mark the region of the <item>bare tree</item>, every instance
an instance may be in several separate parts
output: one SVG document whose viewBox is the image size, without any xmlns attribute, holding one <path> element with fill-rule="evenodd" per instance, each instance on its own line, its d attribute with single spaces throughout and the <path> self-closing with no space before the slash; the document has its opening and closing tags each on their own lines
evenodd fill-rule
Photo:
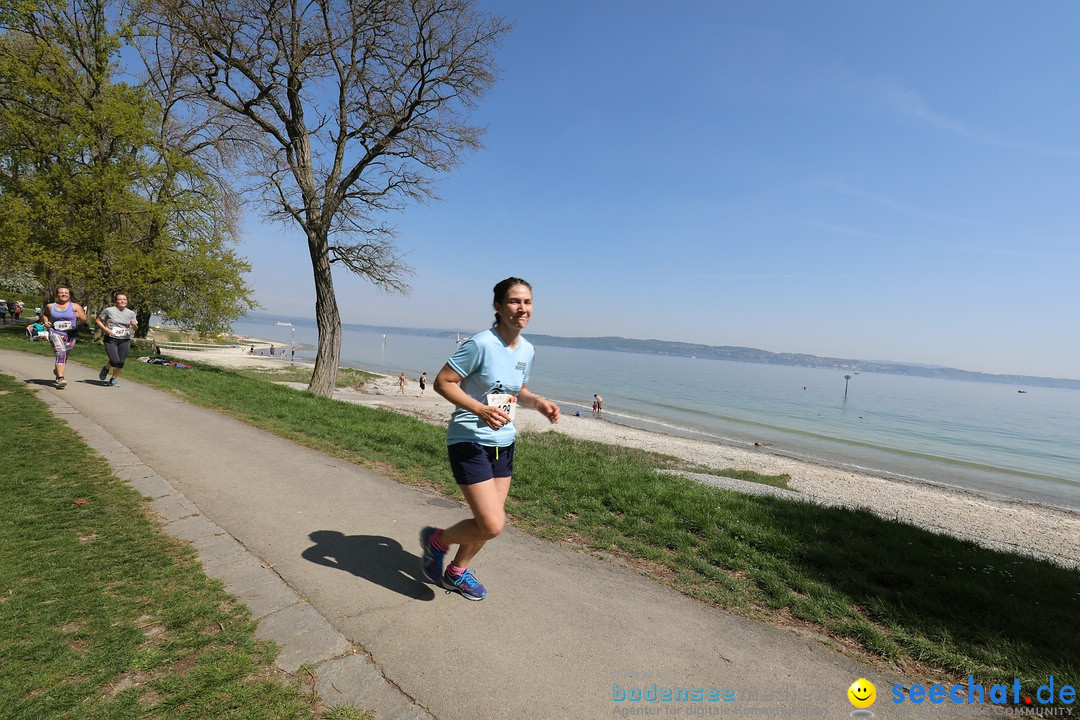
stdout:
<svg viewBox="0 0 1080 720">
<path fill-rule="evenodd" d="M 387 291 L 408 292 L 407 278 L 413 273 L 394 243 L 394 231 L 382 220 L 388 212 L 402 209 L 409 202 L 434 198 L 433 177 L 456 166 L 462 151 L 478 147 L 482 129 L 468 124 L 464 115 L 495 81 L 494 50 L 508 26 L 502 19 L 479 14 L 470 0 L 149 0 L 145 15 L 159 42 L 168 42 L 191 85 L 187 97 L 218 118 L 229 142 L 237 149 L 272 218 L 298 223 L 306 237 L 314 277 L 319 338 L 315 369 L 309 390 L 329 397 L 333 390 L 339 361 L 341 325 L 331 269 L 336 262 Z"/>
<path fill-rule="evenodd" d="M 237 121 L 221 108 L 200 104 L 196 86 L 189 81 L 181 47 L 171 45 L 166 38 L 156 34 L 138 35 L 138 25 L 134 25 L 132 41 L 144 64 L 141 85 L 156 100 L 159 110 L 152 161 L 155 172 L 147 178 L 140 189 L 157 211 L 147 218 L 137 244 L 150 253 L 169 235 L 172 256 L 195 256 L 202 262 L 188 263 L 187 272 L 177 272 L 176 263 L 164 262 L 152 272 L 143 271 L 141 279 L 146 286 L 143 304 L 138 309 L 139 332 L 145 336 L 152 311 L 184 326 L 196 320 L 200 329 L 216 331 L 221 323 L 227 327 L 244 309 L 257 306 L 241 276 L 231 272 L 227 280 L 214 283 L 218 288 L 207 287 L 206 278 L 221 274 L 222 269 L 236 264 L 246 273 L 251 265 L 237 258 L 229 246 L 239 236 L 240 197 L 229 181 L 228 165 L 236 158 L 226 138 L 233 137 L 233 126 Z M 124 11 L 137 21 L 141 7 L 122 5 Z M 181 316 L 170 309 L 178 306 L 189 312 Z M 176 296 L 192 296 L 190 301 L 177 303 Z"/>
</svg>

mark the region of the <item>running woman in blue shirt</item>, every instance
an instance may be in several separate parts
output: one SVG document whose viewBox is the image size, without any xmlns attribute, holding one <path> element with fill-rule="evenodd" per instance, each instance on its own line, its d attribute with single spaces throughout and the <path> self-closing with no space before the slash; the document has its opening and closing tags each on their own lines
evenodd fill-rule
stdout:
<svg viewBox="0 0 1080 720">
<path fill-rule="evenodd" d="M 524 279 L 509 277 L 494 286 L 495 321 L 492 328 L 465 341 L 436 376 L 433 389 L 456 406 L 449 423 L 447 435 L 448 453 L 453 474 L 474 516 L 445 529 L 424 527 L 419 535 L 423 551 L 423 572 L 429 581 L 476 601 L 486 598 L 487 592 L 468 566 L 487 541 L 500 535 L 505 523 L 505 506 L 512 477 L 516 430 L 513 423 L 517 407 L 536 409 L 554 424 L 561 414 L 557 405 L 527 389 L 533 357 L 533 345 L 520 335 L 530 320 L 532 309 L 532 288 Z M 459 548 L 444 573 L 443 558 L 453 544 Z"/>
</svg>

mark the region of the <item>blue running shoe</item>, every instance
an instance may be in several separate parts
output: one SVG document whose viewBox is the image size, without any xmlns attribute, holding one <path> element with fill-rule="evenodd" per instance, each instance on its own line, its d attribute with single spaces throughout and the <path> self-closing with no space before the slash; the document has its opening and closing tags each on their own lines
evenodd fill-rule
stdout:
<svg viewBox="0 0 1080 720">
<path fill-rule="evenodd" d="M 456 576 L 451 575 L 448 570 L 444 575 L 442 585 L 448 591 L 454 591 L 458 592 L 467 599 L 473 601 L 479 601 L 484 599 L 488 595 L 487 591 L 481 583 L 476 579 L 471 570 L 467 569 L 464 572 Z"/>
<path fill-rule="evenodd" d="M 105 365 L 99 372 L 98 376 L 100 381 L 104 382 L 105 381 L 109 371 L 109 365 Z"/>
<path fill-rule="evenodd" d="M 435 549 L 431 541 L 437 529 L 429 526 L 421 529 L 419 538 L 423 553 L 422 560 L 422 568 L 424 576 L 431 582 L 437 585 L 442 585 L 443 565 L 445 553 Z"/>
<path fill-rule="evenodd" d="M 114 387 L 120 386 L 119 385 L 118 378 L 114 377 L 110 380 L 109 384 Z"/>
</svg>

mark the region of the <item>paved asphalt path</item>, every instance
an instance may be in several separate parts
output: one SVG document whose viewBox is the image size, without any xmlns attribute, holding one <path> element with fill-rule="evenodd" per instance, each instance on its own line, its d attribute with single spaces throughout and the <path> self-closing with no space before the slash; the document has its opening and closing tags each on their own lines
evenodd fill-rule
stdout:
<svg viewBox="0 0 1080 720">
<path fill-rule="evenodd" d="M 891 686 L 907 681 L 832 650 L 816 637 L 747 620 L 692 601 L 620 564 L 531 537 L 511 527 L 485 549 L 473 567 L 491 593 L 483 602 L 470 602 L 422 580 L 417 533 L 424 524 L 446 526 L 467 515 L 464 505 L 281 439 L 161 391 L 124 380 L 117 389 L 98 383 L 96 370 L 69 363 L 66 390 L 52 388 L 50 360 L 36 355 L 0 350 L 0 371 L 24 382 L 112 463 L 115 472 L 150 498 L 167 531 L 194 543 L 207 569 L 253 609 L 262 636 L 274 639 L 283 649 L 277 663 L 290 672 L 307 663 L 318 676 L 318 689 L 328 702 L 372 708 L 379 718 L 499 719 L 620 717 L 643 712 L 684 717 L 727 715 L 848 717 L 853 710 L 846 688 L 861 676 L 878 686 L 877 717 L 976 717 L 977 706 L 891 704 Z M 634 701 L 635 691 L 649 695 L 653 688 L 734 689 L 736 701 Z"/>
</svg>

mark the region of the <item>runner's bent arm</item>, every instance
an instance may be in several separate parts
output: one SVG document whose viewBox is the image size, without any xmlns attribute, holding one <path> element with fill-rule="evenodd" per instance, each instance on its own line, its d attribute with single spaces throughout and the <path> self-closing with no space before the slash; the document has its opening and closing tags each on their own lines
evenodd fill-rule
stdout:
<svg viewBox="0 0 1080 720">
<path fill-rule="evenodd" d="M 95 318 L 95 323 L 107 336 L 112 336 L 112 332 L 108 329 L 102 320 L 100 316 Z"/>
<path fill-rule="evenodd" d="M 557 423 L 560 416 L 560 411 L 557 405 L 551 401 L 534 393 L 524 385 L 518 395 L 518 404 L 524 408 L 533 408 L 549 419 L 552 424 Z"/>
</svg>

